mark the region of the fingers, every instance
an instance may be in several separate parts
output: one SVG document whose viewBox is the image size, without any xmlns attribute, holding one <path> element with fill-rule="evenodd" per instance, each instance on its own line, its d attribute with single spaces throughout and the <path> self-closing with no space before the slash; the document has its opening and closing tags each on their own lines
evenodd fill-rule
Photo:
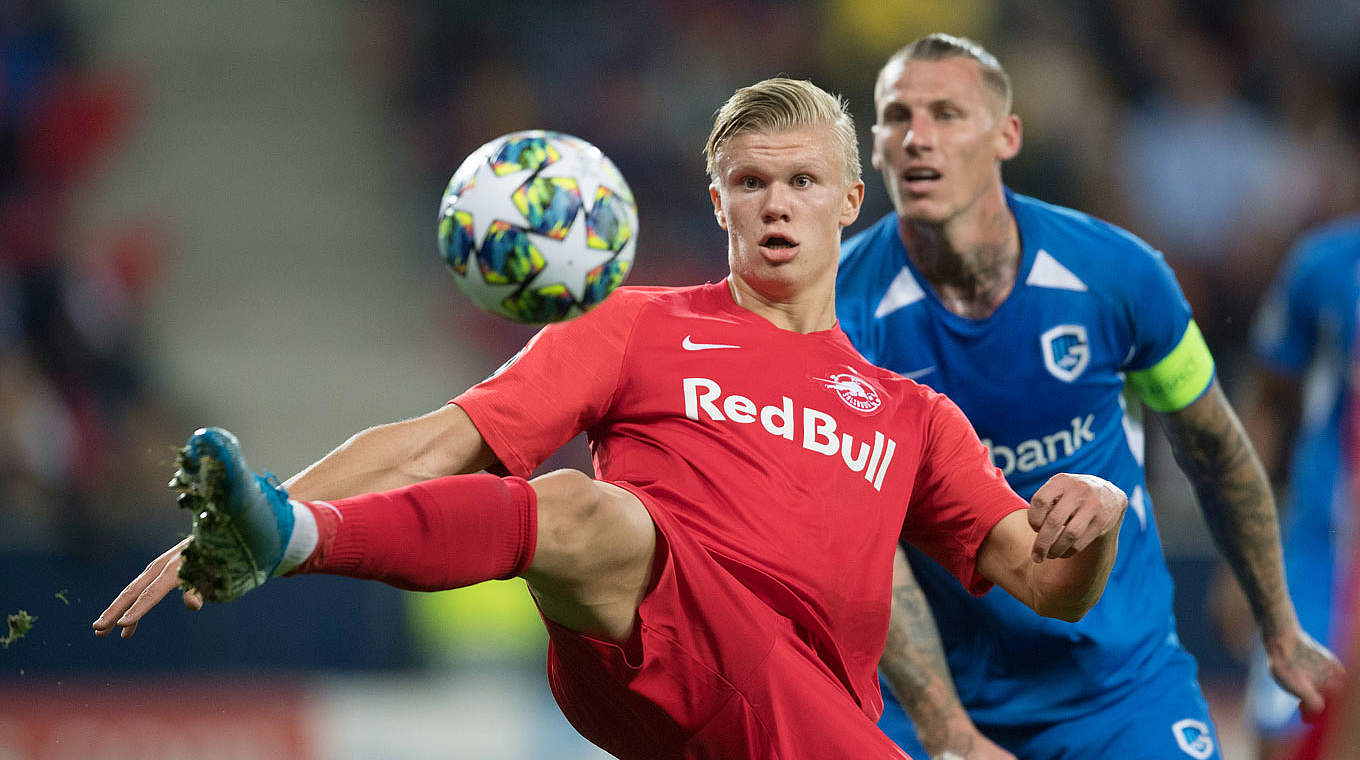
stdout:
<svg viewBox="0 0 1360 760">
<path fill-rule="evenodd" d="M 1102 479 L 1084 475 L 1058 474 L 1045 483 L 1034 495 L 1027 515 L 1031 528 L 1037 532 L 1031 553 L 1032 560 L 1037 563 L 1047 559 L 1069 558 L 1083 550 L 1119 522 L 1127 502 L 1121 491 Z"/>
<path fill-rule="evenodd" d="M 1071 517 L 1067 521 L 1049 549 L 1048 558 L 1068 558 L 1085 548 L 1096 538 L 1097 532 L 1092 529 L 1095 516 L 1091 510 L 1073 509 Z"/>
<path fill-rule="evenodd" d="M 1036 527 L 1031 515 L 1031 525 L 1037 532 L 1031 551 L 1031 559 L 1038 564 L 1046 558 L 1055 558 L 1072 546 L 1073 540 L 1066 533 L 1068 522 L 1073 518 L 1075 502 L 1070 499 L 1063 499 L 1061 497 L 1047 504 L 1042 522 Z"/>
<path fill-rule="evenodd" d="M 146 568 L 130 583 L 122 591 L 92 624 L 96 636 L 105 636 L 117 626 L 122 628 L 121 637 L 128 638 L 135 632 L 137 623 L 145 613 L 178 585 L 178 570 L 181 560 L 181 553 L 191 539 L 186 538 L 148 564 Z M 186 605 L 195 609 L 186 598 Z M 201 598 L 197 603 L 201 608 Z"/>
<path fill-rule="evenodd" d="M 1305 720 L 1311 721 L 1323 710 L 1329 695 L 1335 693 L 1344 679 L 1344 669 L 1334 655 L 1300 630 L 1283 636 L 1275 641 L 1267 643 L 1267 652 L 1270 659 L 1271 671 L 1280 685 L 1300 699 L 1300 711 Z"/>
<path fill-rule="evenodd" d="M 1302 718 L 1309 721 L 1322 712 L 1325 705 L 1325 699 L 1319 691 L 1306 681 L 1300 681 L 1292 691 L 1300 700 L 1300 713 Z"/>
<path fill-rule="evenodd" d="M 160 573 L 142 592 L 131 606 L 117 619 L 116 624 L 125 628 L 136 625 L 139 620 L 166 596 L 179 587 L 178 569 L 181 561 L 178 555 L 165 564 Z M 133 634 L 125 630 L 124 639 Z"/>
<path fill-rule="evenodd" d="M 1046 482 L 1032 497 L 1027 515 L 1030 526 L 1036 533 L 1040 531 L 1047 520 L 1051 511 L 1060 499 L 1063 491 L 1054 478 Z"/>
</svg>

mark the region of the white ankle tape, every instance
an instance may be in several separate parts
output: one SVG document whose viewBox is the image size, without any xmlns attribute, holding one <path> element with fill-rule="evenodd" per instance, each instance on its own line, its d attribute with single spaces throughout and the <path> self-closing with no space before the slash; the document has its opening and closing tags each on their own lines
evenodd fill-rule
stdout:
<svg viewBox="0 0 1360 760">
<path fill-rule="evenodd" d="M 317 545 L 319 537 L 315 518 L 309 507 L 298 501 L 290 500 L 294 517 L 294 526 L 280 563 L 273 575 L 281 575 L 293 569 L 309 558 Z"/>
</svg>

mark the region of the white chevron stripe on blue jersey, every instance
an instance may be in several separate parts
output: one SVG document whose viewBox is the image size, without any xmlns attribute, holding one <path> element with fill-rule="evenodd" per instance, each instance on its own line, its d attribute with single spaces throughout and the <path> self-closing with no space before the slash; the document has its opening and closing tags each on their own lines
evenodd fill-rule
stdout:
<svg viewBox="0 0 1360 760">
<path fill-rule="evenodd" d="M 1043 249 L 1039 249 L 1036 254 L 1034 264 L 1029 275 L 1025 281 L 1026 285 L 1084 292 L 1088 290 L 1086 284 Z"/>
<path fill-rule="evenodd" d="M 895 311 L 918 301 L 925 297 L 924 291 L 918 283 L 909 268 L 903 267 L 899 272 L 880 301 L 876 310 L 874 316 L 880 319 Z"/>
</svg>

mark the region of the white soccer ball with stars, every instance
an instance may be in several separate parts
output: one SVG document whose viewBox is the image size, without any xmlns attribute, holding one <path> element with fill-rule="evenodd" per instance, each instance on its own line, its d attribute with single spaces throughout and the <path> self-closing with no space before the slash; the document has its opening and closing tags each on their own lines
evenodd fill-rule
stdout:
<svg viewBox="0 0 1360 760">
<path fill-rule="evenodd" d="M 586 141 L 557 131 L 532 130 L 512 133 L 488 142 L 464 160 L 448 184 L 439 208 L 438 243 L 445 262 L 461 289 L 481 308 L 520 323 L 542 324 L 574 317 L 598 304 L 623 282 L 631 267 L 636 247 L 638 220 L 634 195 L 616 167 L 598 148 Z"/>
</svg>

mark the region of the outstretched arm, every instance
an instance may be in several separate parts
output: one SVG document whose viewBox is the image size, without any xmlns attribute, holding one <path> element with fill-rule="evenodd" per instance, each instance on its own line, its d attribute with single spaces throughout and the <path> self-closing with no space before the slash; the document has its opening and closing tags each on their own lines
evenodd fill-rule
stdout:
<svg viewBox="0 0 1360 760">
<path fill-rule="evenodd" d="M 495 457 L 465 412 L 451 403 L 419 418 L 373 427 L 358 434 L 287 482 L 291 497 L 300 500 L 333 499 L 400 487 L 440 476 L 474 472 L 494 464 Z M 178 575 L 182 553 L 191 540 L 187 537 L 151 562 L 92 624 L 97 636 L 105 636 L 118 626 L 124 639 L 133 634 L 141 617 L 180 585 Z M 189 609 L 201 609 L 204 600 L 194 591 L 184 590 L 182 599 Z"/>
<path fill-rule="evenodd" d="M 448 405 L 418 418 L 373 427 L 356 434 L 340 446 L 284 483 L 292 498 L 302 500 L 335 499 L 398 488 L 438 477 L 475 472 L 494 465 L 496 459 L 467 414 L 455 404 Z"/>
<path fill-rule="evenodd" d="M 1324 706 L 1323 693 L 1335 686 L 1343 674 L 1337 658 L 1301 630 L 1285 581 L 1276 506 L 1266 473 L 1216 379 L 1203 396 L 1183 409 L 1162 416 L 1163 424 L 1177 461 L 1190 480 L 1215 543 L 1241 585 L 1258 623 L 1272 673 L 1281 686 L 1301 699 L 1304 711 L 1317 712 Z"/>
<path fill-rule="evenodd" d="M 1127 503 L 1126 495 L 1111 483 L 1091 475 L 1061 473 L 1050 478 L 1033 496 L 1028 510 L 1010 513 L 994 526 L 980 548 L 977 559 L 978 572 L 1042 615 L 1075 623 L 1099 600 L 1116 557 L 1119 529 Z"/>
<path fill-rule="evenodd" d="M 891 614 L 885 650 L 880 660 L 880 669 L 914 725 L 922 745 L 932 758 L 943 756 L 955 757 L 961 760 L 1015 760 L 1014 756 L 990 741 L 978 731 L 962 707 L 949 671 L 938 631 L 928 603 L 918 584 L 900 545 L 895 555 Z"/>
</svg>

